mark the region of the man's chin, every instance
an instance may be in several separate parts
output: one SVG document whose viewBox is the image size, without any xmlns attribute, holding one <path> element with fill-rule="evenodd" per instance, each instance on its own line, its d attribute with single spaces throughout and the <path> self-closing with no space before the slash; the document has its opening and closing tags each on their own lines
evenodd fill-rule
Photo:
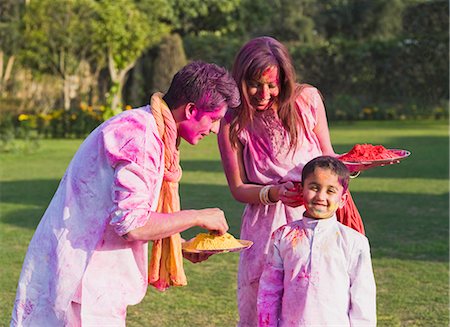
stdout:
<svg viewBox="0 0 450 327">
<path fill-rule="evenodd" d="M 197 145 L 202 138 L 200 137 L 197 138 L 189 140 L 185 140 L 190 144 L 193 145 Z"/>
</svg>

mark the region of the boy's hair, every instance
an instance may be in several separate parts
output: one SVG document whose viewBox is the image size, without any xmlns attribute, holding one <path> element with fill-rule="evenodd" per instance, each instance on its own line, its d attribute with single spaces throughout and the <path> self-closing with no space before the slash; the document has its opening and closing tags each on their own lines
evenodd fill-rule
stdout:
<svg viewBox="0 0 450 327">
<path fill-rule="evenodd" d="M 338 176 L 339 183 L 343 186 L 344 193 L 348 188 L 350 173 L 347 167 L 339 159 L 329 156 L 320 156 L 315 158 L 310 161 L 303 167 L 302 174 L 302 186 L 304 180 L 309 176 L 314 173 L 316 168 L 328 169 Z"/>
<path fill-rule="evenodd" d="M 202 61 L 194 61 L 184 67 L 174 75 L 170 86 L 167 92 L 163 97 L 169 108 L 173 109 L 190 102 L 194 103 L 197 108 L 202 111 L 215 111 L 224 101 L 229 108 L 234 108 L 240 105 L 240 97 L 238 89 L 234 80 L 229 72 L 225 69 L 214 64 L 207 63 Z"/>
</svg>

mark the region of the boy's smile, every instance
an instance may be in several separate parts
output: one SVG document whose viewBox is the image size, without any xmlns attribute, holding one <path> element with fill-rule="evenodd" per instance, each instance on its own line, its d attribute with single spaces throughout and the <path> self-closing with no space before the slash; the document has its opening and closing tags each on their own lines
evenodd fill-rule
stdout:
<svg viewBox="0 0 450 327">
<path fill-rule="evenodd" d="M 346 199 L 346 195 L 337 175 L 330 170 L 317 167 L 313 174 L 309 175 L 303 183 L 303 194 L 304 204 L 306 209 L 305 216 L 311 218 L 320 219 L 324 219 L 332 217 L 338 208 L 344 206 Z"/>
</svg>

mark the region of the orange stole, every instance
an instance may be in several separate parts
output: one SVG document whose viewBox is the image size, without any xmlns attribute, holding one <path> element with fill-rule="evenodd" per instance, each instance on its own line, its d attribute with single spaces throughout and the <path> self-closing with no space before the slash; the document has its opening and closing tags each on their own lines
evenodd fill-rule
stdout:
<svg viewBox="0 0 450 327">
<path fill-rule="evenodd" d="M 177 133 L 176 124 L 170 111 L 166 104 L 162 99 L 162 93 L 155 93 L 151 99 L 151 104 L 152 112 L 158 127 L 158 131 L 164 144 L 164 177 L 162 183 L 157 209 L 156 211 L 162 213 L 170 213 L 180 211 L 180 202 L 178 190 L 178 183 L 181 178 L 181 168 L 179 164 L 179 154 L 176 144 Z M 160 291 L 164 291 L 171 286 L 182 286 L 187 284 L 183 266 L 183 260 L 180 234 L 177 233 L 169 237 L 154 241 L 149 266 L 149 271 L 148 282 Z"/>
</svg>

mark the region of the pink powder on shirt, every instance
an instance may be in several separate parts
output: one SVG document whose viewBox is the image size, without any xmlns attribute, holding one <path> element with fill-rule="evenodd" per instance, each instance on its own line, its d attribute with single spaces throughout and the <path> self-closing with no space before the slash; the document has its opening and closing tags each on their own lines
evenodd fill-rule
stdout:
<svg viewBox="0 0 450 327">
<path fill-rule="evenodd" d="M 291 243 L 292 247 L 295 247 L 297 243 L 301 238 L 305 236 L 305 234 L 304 230 L 297 227 L 297 228 L 292 229 L 286 236 L 286 239 L 290 239 L 289 240 Z"/>
</svg>

